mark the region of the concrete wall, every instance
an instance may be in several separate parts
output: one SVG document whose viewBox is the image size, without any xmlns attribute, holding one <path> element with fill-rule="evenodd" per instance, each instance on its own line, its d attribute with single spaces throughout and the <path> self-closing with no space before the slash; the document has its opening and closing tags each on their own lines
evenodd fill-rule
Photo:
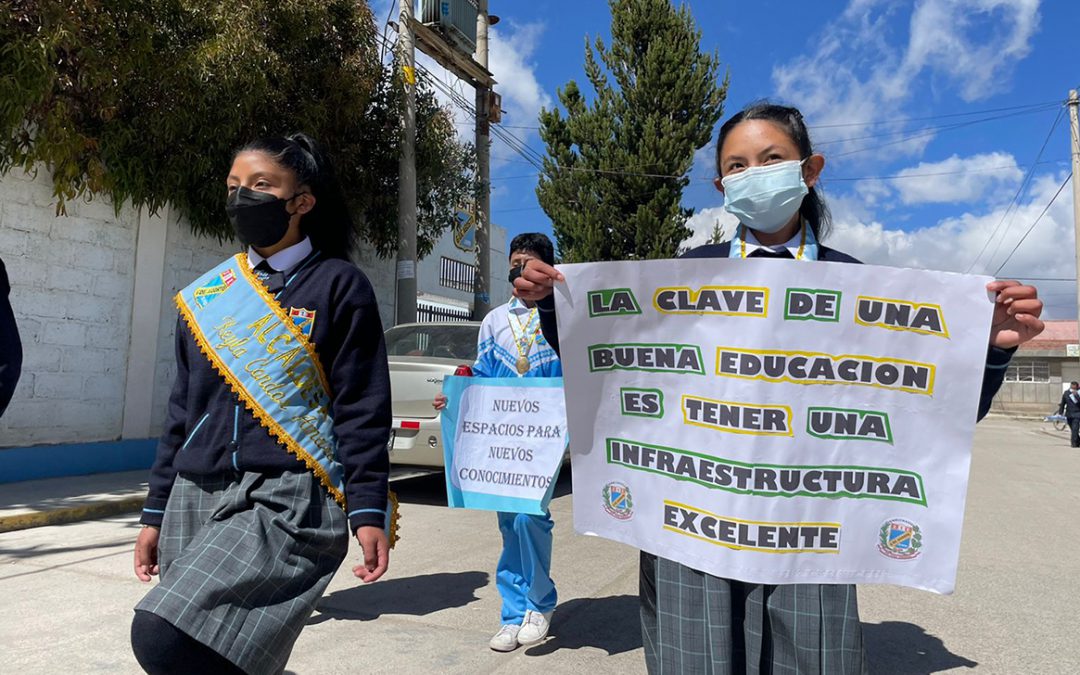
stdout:
<svg viewBox="0 0 1080 675">
<path fill-rule="evenodd" d="M 0 446 L 101 440 L 120 437 L 132 307 L 133 261 L 137 231 L 137 213 L 124 208 L 118 216 L 104 200 L 68 204 L 68 216 L 56 217 L 49 181 L 15 171 L 0 181 L 0 255 L 5 261 L 12 286 L 11 300 L 18 322 L 24 350 L 23 373 L 11 404 L 0 423 Z"/>
<path fill-rule="evenodd" d="M 133 208 L 123 208 L 118 215 L 106 200 L 68 204 L 68 216 L 56 216 L 50 181 L 43 171 L 37 178 L 16 171 L 0 179 L 0 251 L 12 283 L 11 299 L 24 347 L 23 370 L 15 396 L 0 422 L 0 460 L 4 459 L 3 448 L 153 438 L 160 433 L 175 372 L 175 328 L 178 314 L 172 300 L 176 292 L 238 249 L 235 242 L 195 236 L 184 221 L 167 208 L 154 217 Z M 355 259 L 374 285 L 384 325 L 392 325 L 394 314 L 394 260 L 380 260 L 367 249 Z"/>
</svg>

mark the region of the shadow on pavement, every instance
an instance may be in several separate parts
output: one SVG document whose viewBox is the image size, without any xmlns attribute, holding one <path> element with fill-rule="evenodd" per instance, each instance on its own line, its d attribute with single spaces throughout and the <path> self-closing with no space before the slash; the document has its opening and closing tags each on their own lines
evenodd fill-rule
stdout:
<svg viewBox="0 0 1080 675">
<path fill-rule="evenodd" d="M 642 647 L 642 639 L 639 615 L 639 599 L 637 595 L 620 595 L 600 598 L 579 598 L 558 605 L 553 616 L 549 637 L 544 643 L 525 650 L 526 656 L 540 656 L 552 653 L 560 649 L 575 649 L 590 647 L 601 649 L 611 656 Z"/>
<path fill-rule="evenodd" d="M 0 545 L 0 557 L 7 557 L 17 559 L 32 559 L 44 556 L 70 553 L 95 551 L 114 548 L 133 548 L 140 526 L 136 521 L 118 523 L 126 530 L 122 535 L 118 535 L 93 541 L 84 545 L 64 546 L 57 542 L 42 543 L 12 547 L 5 545 Z M 118 522 L 112 518 L 103 518 L 99 522 Z M 68 523 L 64 525 L 74 525 L 79 523 Z"/>
<path fill-rule="evenodd" d="M 384 615 L 402 615 L 423 616 L 446 609 L 461 607 L 478 599 L 475 594 L 476 589 L 487 586 L 489 577 L 488 573 L 475 571 L 452 573 L 441 573 L 385 580 L 371 585 L 357 586 L 332 593 L 320 600 L 316 608 L 316 614 L 308 621 L 308 625 L 318 624 L 331 619 L 369 621 Z"/>
<path fill-rule="evenodd" d="M 948 651 L 941 639 L 928 633 L 921 627 L 910 623 L 893 621 L 878 624 L 862 623 L 864 642 L 871 673 L 888 673 L 892 675 L 926 675 L 961 667 L 974 668 L 978 663 Z"/>
</svg>

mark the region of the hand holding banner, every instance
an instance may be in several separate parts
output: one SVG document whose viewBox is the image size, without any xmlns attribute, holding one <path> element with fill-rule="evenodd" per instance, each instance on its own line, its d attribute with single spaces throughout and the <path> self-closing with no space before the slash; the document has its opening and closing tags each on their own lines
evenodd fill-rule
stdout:
<svg viewBox="0 0 1080 675">
<path fill-rule="evenodd" d="M 815 262 L 710 259 L 561 265 L 567 283 L 556 294 L 574 467 L 575 525 L 578 531 L 621 541 L 715 575 L 756 583 L 891 583 L 950 593 L 955 579 L 972 439 L 994 305 L 985 289 L 988 278 L 937 272 Z"/>
<path fill-rule="evenodd" d="M 448 501 L 450 507 L 489 510 L 540 515 L 546 511 L 566 448 L 567 439 L 565 409 L 561 378 L 493 378 L 447 377 L 444 381 L 443 390 L 448 399 L 442 418 Z"/>
</svg>

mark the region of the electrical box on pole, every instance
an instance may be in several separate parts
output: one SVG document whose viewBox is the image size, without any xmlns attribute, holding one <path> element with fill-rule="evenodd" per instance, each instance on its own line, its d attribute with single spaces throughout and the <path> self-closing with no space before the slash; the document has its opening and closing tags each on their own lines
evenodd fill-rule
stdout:
<svg viewBox="0 0 1080 675">
<path fill-rule="evenodd" d="M 461 53 L 471 55 L 476 48 L 478 6 L 476 0 L 420 0 L 419 5 L 420 22 L 431 28 L 437 29 Z"/>
</svg>

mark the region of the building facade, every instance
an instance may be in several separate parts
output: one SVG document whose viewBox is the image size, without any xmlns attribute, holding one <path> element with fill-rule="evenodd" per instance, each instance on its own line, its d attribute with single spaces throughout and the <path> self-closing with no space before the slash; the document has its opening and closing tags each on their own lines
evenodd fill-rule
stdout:
<svg viewBox="0 0 1080 675">
<path fill-rule="evenodd" d="M 447 232 L 438 242 L 431 253 L 418 263 L 417 294 L 418 321 L 466 321 L 473 319 L 474 286 L 477 268 L 477 259 L 474 240 L 470 233 Z M 492 225 L 490 239 L 491 306 L 495 306 L 509 299 L 511 289 L 507 278 L 509 271 L 506 230 L 498 225 Z"/>
<path fill-rule="evenodd" d="M 1006 377 L 1001 389 L 995 398 L 991 412 L 1026 415 L 1043 416 L 1055 411 L 1060 402 L 1062 393 L 1072 381 L 1080 381 L 1080 343 L 1076 321 L 1047 321 L 1045 330 L 1041 335 L 1020 347 L 1015 354 L 1006 372 Z"/>
<path fill-rule="evenodd" d="M 177 313 L 172 299 L 178 291 L 238 249 L 236 242 L 194 236 L 183 219 L 166 207 L 154 216 L 128 206 L 117 211 L 105 200 L 68 203 L 66 216 L 56 216 L 51 182 L 43 171 L 37 177 L 15 171 L 0 179 L 0 253 L 12 282 L 11 300 L 23 344 L 24 358 L 22 374 L 12 402 L 0 421 L 0 482 L 143 468 L 149 466 L 165 415 L 166 404 L 176 370 L 174 342 Z M 471 312 L 472 295 L 460 266 L 475 265 L 475 255 L 456 247 L 450 233 L 419 266 L 418 295 L 423 307 L 454 313 Z M 395 260 L 381 260 L 368 249 L 360 251 L 355 260 L 374 285 L 384 326 L 392 326 L 395 315 Z M 493 298 L 508 295 L 505 230 L 495 227 L 492 234 Z"/>
</svg>

